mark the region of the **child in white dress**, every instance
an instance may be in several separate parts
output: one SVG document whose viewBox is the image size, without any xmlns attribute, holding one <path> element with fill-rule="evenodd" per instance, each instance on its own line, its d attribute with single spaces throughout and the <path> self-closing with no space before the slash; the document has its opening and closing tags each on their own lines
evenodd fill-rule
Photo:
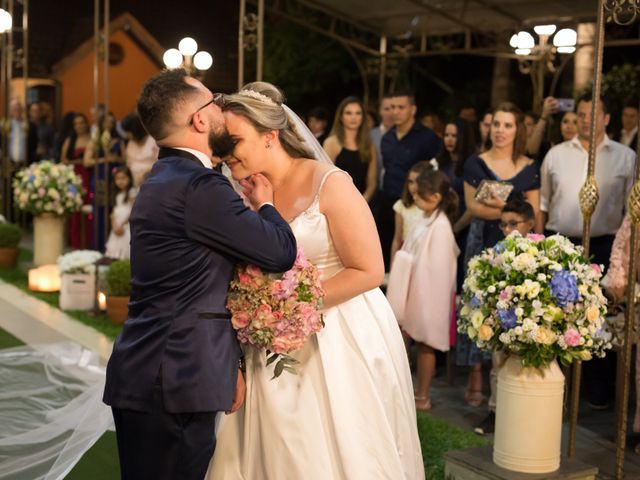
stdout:
<svg viewBox="0 0 640 480">
<path fill-rule="evenodd" d="M 117 192 L 115 204 L 111 217 L 111 231 L 105 247 L 105 256 L 116 259 L 130 259 L 130 237 L 129 218 L 135 196 L 135 190 L 133 187 L 133 179 L 132 174 L 128 167 L 124 166 L 120 166 L 115 171 L 113 179 Z"/>
<path fill-rule="evenodd" d="M 416 181 L 421 172 L 434 168 L 428 161 L 420 161 L 413 165 L 409 170 L 402 194 L 400 199 L 396 201 L 393 207 L 395 214 L 395 228 L 390 257 L 393 263 L 394 255 L 402 246 L 412 228 L 424 217 L 424 213 L 416 206 L 413 198 L 417 190 Z"/>
<path fill-rule="evenodd" d="M 417 376 L 418 382 L 415 399 L 416 409 L 426 411 L 432 408 L 429 394 L 431 381 L 435 371 L 435 350 L 448 352 L 450 343 L 450 322 L 456 285 L 457 257 L 459 252 L 452 229 L 452 225 L 458 213 L 458 198 L 447 176 L 439 171 L 428 170 L 421 172 L 416 181 L 417 191 L 414 195 L 415 206 L 423 213 L 422 219 L 414 226 L 402 248 L 397 254 L 392 267 L 387 294 L 403 331 L 418 344 Z"/>
</svg>

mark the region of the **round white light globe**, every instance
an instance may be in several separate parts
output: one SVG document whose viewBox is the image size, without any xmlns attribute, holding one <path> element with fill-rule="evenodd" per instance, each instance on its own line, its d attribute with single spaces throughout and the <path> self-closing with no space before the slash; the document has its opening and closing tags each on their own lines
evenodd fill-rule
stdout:
<svg viewBox="0 0 640 480">
<path fill-rule="evenodd" d="M 514 51 L 517 55 L 526 56 L 531 54 L 531 49 L 525 48 L 518 48 Z"/>
<path fill-rule="evenodd" d="M 512 48 L 518 48 L 518 34 L 513 34 L 510 39 L 509 43 Z"/>
<path fill-rule="evenodd" d="M 173 48 L 166 51 L 163 56 L 163 61 L 166 66 L 170 69 L 174 69 L 180 67 L 183 61 L 182 54 L 177 49 Z"/>
<path fill-rule="evenodd" d="M 212 66 L 213 60 L 212 56 L 208 52 L 204 51 L 199 51 L 195 56 L 193 60 L 194 66 L 199 70 L 208 70 Z"/>
<path fill-rule="evenodd" d="M 11 14 L 7 11 L 3 9 L 0 9 L 0 33 L 4 33 L 12 28 L 12 18 Z"/>
<path fill-rule="evenodd" d="M 552 24 L 547 24 L 549 25 L 539 25 L 534 27 L 534 29 L 535 33 L 541 36 L 549 36 L 553 34 L 556 30 L 556 25 Z"/>
<path fill-rule="evenodd" d="M 533 49 L 535 45 L 535 41 L 533 37 L 530 33 L 525 31 L 518 32 L 518 48 L 523 49 Z"/>
<path fill-rule="evenodd" d="M 193 38 L 189 37 L 184 37 L 179 43 L 178 48 L 181 54 L 185 56 L 193 56 L 197 51 L 198 47 L 197 43 Z"/>
<path fill-rule="evenodd" d="M 570 28 L 565 28 L 557 32 L 553 39 L 553 45 L 557 47 L 574 47 L 577 42 L 577 32 Z"/>
</svg>

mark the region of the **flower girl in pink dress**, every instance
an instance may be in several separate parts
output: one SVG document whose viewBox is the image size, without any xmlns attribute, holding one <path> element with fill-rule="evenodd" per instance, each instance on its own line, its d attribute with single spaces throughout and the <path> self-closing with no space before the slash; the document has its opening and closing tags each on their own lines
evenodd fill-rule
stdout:
<svg viewBox="0 0 640 480">
<path fill-rule="evenodd" d="M 448 351 L 450 344 L 450 327 L 452 300 L 456 286 L 456 262 L 459 252 L 452 229 L 452 224 L 458 211 L 458 199 L 447 176 L 441 172 L 432 170 L 421 173 L 417 179 L 417 192 L 414 196 L 415 205 L 424 212 L 423 218 L 414 226 L 402 248 L 395 256 L 389 282 L 388 297 L 403 331 L 418 343 L 418 356 L 417 367 L 418 385 L 415 398 L 416 408 L 424 411 L 432 409 L 429 393 L 431 381 L 435 371 L 435 350 Z"/>
</svg>

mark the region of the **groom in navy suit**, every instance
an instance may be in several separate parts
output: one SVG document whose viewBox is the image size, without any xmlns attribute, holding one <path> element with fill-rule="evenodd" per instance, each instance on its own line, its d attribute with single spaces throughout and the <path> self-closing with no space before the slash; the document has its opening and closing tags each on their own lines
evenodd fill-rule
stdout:
<svg viewBox="0 0 640 480">
<path fill-rule="evenodd" d="M 254 178 L 249 200 L 258 213 L 247 208 L 224 176 L 212 169 L 211 156 L 224 156 L 233 150 L 233 141 L 227 133 L 222 114 L 209 90 L 182 70 L 161 72 L 146 83 L 139 98 L 137 107 L 142 123 L 161 148 L 159 158 L 141 188 L 130 216 L 132 289 L 128 320 L 116 341 L 108 366 L 104 401 L 113 408 L 123 480 L 166 479 L 203 479 L 215 447 L 215 419 L 217 412 L 237 411 L 244 400 L 244 379 L 239 369 L 241 352 L 225 305 L 229 283 L 238 262 L 252 263 L 269 272 L 281 272 L 292 268 L 296 254 L 296 242 L 291 230 L 272 205 L 273 193 L 269 182 L 261 175 Z"/>
</svg>

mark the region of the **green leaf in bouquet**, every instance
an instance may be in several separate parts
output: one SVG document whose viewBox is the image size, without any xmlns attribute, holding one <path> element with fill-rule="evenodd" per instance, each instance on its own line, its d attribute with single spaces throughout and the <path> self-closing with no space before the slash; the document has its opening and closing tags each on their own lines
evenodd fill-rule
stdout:
<svg viewBox="0 0 640 480">
<path fill-rule="evenodd" d="M 266 365 L 269 365 L 278 359 L 279 355 L 276 353 L 272 353 L 268 351 L 267 352 L 267 358 Z"/>
<path fill-rule="evenodd" d="M 272 378 L 273 379 L 279 377 L 282 373 L 286 365 L 285 361 L 282 357 L 276 364 L 274 370 L 274 374 Z"/>
</svg>

